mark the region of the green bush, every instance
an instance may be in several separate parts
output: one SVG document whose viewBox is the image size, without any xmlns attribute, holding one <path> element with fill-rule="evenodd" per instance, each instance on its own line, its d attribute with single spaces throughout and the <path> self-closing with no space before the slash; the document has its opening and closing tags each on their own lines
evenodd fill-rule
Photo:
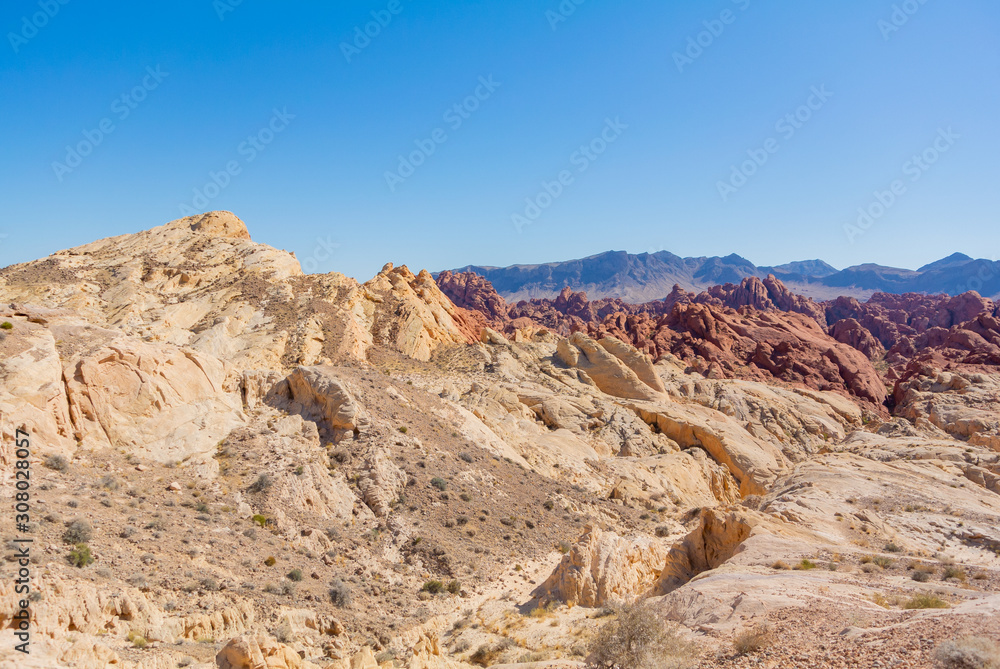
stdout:
<svg viewBox="0 0 1000 669">
<path fill-rule="evenodd" d="M 296 568 L 290 571 L 286 576 L 289 580 L 297 582 L 301 582 L 303 579 L 303 573 L 301 569 Z"/>
<path fill-rule="evenodd" d="M 9 322 L 5 321 L 0 326 L 3 330 L 8 330 L 8 331 L 13 329 L 13 324 Z"/>
<path fill-rule="evenodd" d="M 425 592 L 432 594 L 438 594 L 443 590 L 445 586 L 441 581 L 437 580 L 430 580 L 425 582 L 421 590 Z"/>
<path fill-rule="evenodd" d="M 69 560 L 72 565 L 78 568 L 83 568 L 93 563 L 94 561 L 89 548 L 85 543 L 79 543 L 70 551 Z"/>
<path fill-rule="evenodd" d="M 255 514 L 252 518 L 253 522 L 261 526 L 262 528 L 266 526 L 267 522 L 267 518 L 260 514 Z"/>
<path fill-rule="evenodd" d="M 447 489 L 447 482 L 441 478 L 435 476 L 430 482 L 432 486 L 443 492 Z"/>
<path fill-rule="evenodd" d="M 457 580 L 452 580 L 447 584 L 446 588 L 449 593 L 454 594 L 459 594 L 462 588 L 461 583 Z"/>
</svg>

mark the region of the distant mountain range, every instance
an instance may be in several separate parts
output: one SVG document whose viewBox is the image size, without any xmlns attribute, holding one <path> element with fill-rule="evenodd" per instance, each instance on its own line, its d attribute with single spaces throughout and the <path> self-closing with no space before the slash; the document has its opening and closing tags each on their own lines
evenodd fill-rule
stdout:
<svg viewBox="0 0 1000 669">
<path fill-rule="evenodd" d="M 909 292 L 955 295 L 974 290 L 987 297 L 1000 297 L 1000 262 L 977 259 L 958 253 L 915 270 L 865 264 L 838 270 L 822 260 L 799 261 L 777 266 L 757 266 L 741 256 L 683 258 L 666 251 L 639 254 L 612 251 L 581 259 L 533 265 L 516 265 L 508 267 L 466 266 L 453 272 L 471 271 L 488 279 L 499 293 L 509 300 L 554 297 L 565 287 L 585 291 L 591 300 L 614 296 L 633 303 L 663 299 L 676 284 L 687 290 L 702 290 L 713 285 L 738 282 L 747 277 L 764 277 L 772 273 L 795 292 L 819 299 L 831 299 L 842 294 L 865 299 L 877 291 L 899 294 Z"/>
</svg>

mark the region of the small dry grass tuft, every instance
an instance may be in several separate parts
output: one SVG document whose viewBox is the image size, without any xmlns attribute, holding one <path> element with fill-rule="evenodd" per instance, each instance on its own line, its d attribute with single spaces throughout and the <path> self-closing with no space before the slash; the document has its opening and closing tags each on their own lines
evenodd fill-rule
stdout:
<svg viewBox="0 0 1000 669">
<path fill-rule="evenodd" d="M 904 609 L 938 609 L 951 608 L 948 603 L 936 595 L 924 594 L 918 594 L 903 604 Z"/>
<path fill-rule="evenodd" d="M 738 654 L 743 655 L 760 652 L 771 645 L 774 639 L 771 629 L 764 624 L 754 628 L 744 630 L 737 635 L 733 640 L 733 644 L 734 648 Z"/>
<path fill-rule="evenodd" d="M 935 658 L 937 665 L 943 669 L 1000 669 L 1000 645 L 993 640 L 983 637 L 966 637 L 961 639 L 944 642 L 936 649 Z"/>
</svg>

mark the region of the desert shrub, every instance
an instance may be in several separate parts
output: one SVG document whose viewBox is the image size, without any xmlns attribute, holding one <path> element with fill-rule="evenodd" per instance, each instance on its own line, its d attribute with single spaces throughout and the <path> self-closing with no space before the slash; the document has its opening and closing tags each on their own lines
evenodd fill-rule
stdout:
<svg viewBox="0 0 1000 669">
<path fill-rule="evenodd" d="M 662 525 L 655 528 L 655 535 L 660 538 L 668 537 L 672 533 L 670 526 Z"/>
<path fill-rule="evenodd" d="M 800 570 L 811 570 L 816 568 L 817 564 L 807 559 L 802 559 L 799 564 L 795 566 L 795 569 Z"/>
<path fill-rule="evenodd" d="M 496 663 L 506 650 L 507 650 L 516 644 L 510 639 L 504 639 L 494 643 L 481 645 L 470 657 L 469 660 L 472 664 L 483 667 L 488 667 Z"/>
<path fill-rule="evenodd" d="M 463 452 L 459 456 L 460 459 L 467 463 L 472 463 L 473 461 L 473 457 L 468 453 Z"/>
<path fill-rule="evenodd" d="M 333 604 L 339 608 L 345 608 L 351 605 L 352 595 L 350 588 L 342 581 L 337 579 L 331 582 L 331 587 L 329 591 L 329 596 Z"/>
<path fill-rule="evenodd" d="M 429 580 L 422 585 L 421 591 L 430 593 L 431 594 L 438 594 L 443 590 L 445 586 L 441 581 L 437 580 Z"/>
<path fill-rule="evenodd" d="M 938 666 L 944 669 L 1000 669 L 1000 645 L 993 640 L 983 637 L 967 637 L 960 639 L 943 642 L 936 650 L 935 657 Z"/>
<path fill-rule="evenodd" d="M 893 563 L 893 559 L 883 556 L 873 556 L 871 562 L 876 565 L 884 569 L 888 569 L 892 567 Z"/>
<path fill-rule="evenodd" d="M 296 582 L 301 582 L 303 579 L 303 573 L 301 569 L 295 568 L 289 572 L 286 576 L 289 580 Z"/>
<path fill-rule="evenodd" d="M 791 568 L 784 562 L 779 560 L 771 564 L 771 568 L 775 570 L 787 570 Z"/>
<path fill-rule="evenodd" d="M 92 527 L 86 520 L 80 519 L 76 519 L 69 523 L 63 535 L 63 539 L 66 543 L 75 544 L 84 544 L 90 541 L 92 537 Z"/>
<path fill-rule="evenodd" d="M 903 604 L 902 608 L 910 610 L 915 609 L 941 609 L 948 608 L 951 606 L 938 596 L 924 593 L 916 595 L 912 598 Z"/>
<path fill-rule="evenodd" d="M 62 472 L 68 470 L 69 462 L 63 455 L 51 455 L 46 457 L 43 465 L 47 468 Z"/>
<path fill-rule="evenodd" d="M 347 450 L 343 449 L 338 449 L 331 454 L 331 456 L 334 460 L 340 464 L 344 464 L 346 462 L 350 459 L 350 454 Z"/>
<path fill-rule="evenodd" d="M 571 549 L 571 544 L 567 541 L 564 540 L 559 542 L 557 547 L 560 553 L 564 554 L 564 555 L 569 553 Z"/>
<path fill-rule="evenodd" d="M 142 574 L 135 574 L 129 578 L 127 582 L 131 585 L 141 590 L 145 590 L 149 588 L 148 579 Z"/>
<path fill-rule="evenodd" d="M 928 572 L 920 570 L 916 570 L 911 573 L 911 577 L 913 581 L 920 582 L 926 582 L 930 579 L 930 575 Z"/>
<path fill-rule="evenodd" d="M 124 527 L 119 533 L 119 538 L 128 538 L 132 536 L 137 532 L 136 528 L 129 526 Z"/>
<path fill-rule="evenodd" d="M 900 553 L 903 549 L 894 543 L 890 542 L 884 546 L 884 551 L 892 553 Z"/>
<path fill-rule="evenodd" d="M 272 566 L 276 563 L 276 559 L 272 556 L 267 557 L 263 563 L 267 566 Z"/>
<path fill-rule="evenodd" d="M 398 429 L 400 433 L 405 434 L 408 432 L 408 427 L 404 426 L 400 426 Z"/>
<path fill-rule="evenodd" d="M 590 647 L 589 666 L 604 669 L 686 669 L 696 666 L 699 655 L 697 645 L 682 638 L 675 629 L 668 627 L 648 604 L 636 603 L 616 607 L 616 618 L 602 626 Z"/>
<path fill-rule="evenodd" d="M 553 500 L 547 500 L 542 504 L 545 509 L 550 511 L 553 510 L 555 505 Z"/>
<path fill-rule="evenodd" d="M 461 583 L 457 580 L 451 580 L 446 586 L 446 590 L 451 594 L 459 594 L 462 588 Z"/>
<path fill-rule="evenodd" d="M 296 589 L 296 584 L 289 582 L 284 582 L 278 588 L 281 595 L 287 596 L 294 596 Z"/>
<path fill-rule="evenodd" d="M 464 492 L 460 494 L 460 499 L 463 501 L 467 502 L 471 502 L 472 500 L 472 496 L 468 493 Z"/>
<path fill-rule="evenodd" d="M 89 548 L 85 543 L 79 543 L 70 551 L 69 560 L 72 565 L 79 568 L 83 568 L 93 563 L 94 561 Z"/>
<path fill-rule="evenodd" d="M 447 482 L 439 477 L 435 477 L 431 479 L 430 484 L 434 487 L 441 491 L 445 491 L 447 488 Z"/>
<path fill-rule="evenodd" d="M 966 575 L 964 571 L 957 567 L 948 565 L 944 569 L 942 575 L 942 580 L 947 580 L 953 578 L 962 581 L 966 580 Z"/>
<path fill-rule="evenodd" d="M 0 325 L 0 328 L 4 329 L 5 330 L 9 331 L 13 329 L 13 325 L 11 322 L 5 321 Z"/>
<path fill-rule="evenodd" d="M 219 590 L 219 585 L 216 579 L 210 577 L 206 577 L 200 580 L 200 584 L 206 591 L 210 591 L 214 592 Z"/>
<path fill-rule="evenodd" d="M 734 648 L 738 654 L 744 655 L 758 652 L 770 646 L 773 642 L 773 635 L 771 631 L 767 626 L 762 625 L 757 627 L 744 630 L 738 634 L 733 641 Z"/>
<path fill-rule="evenodd" d="M 273 484 L 271 477 L 266 474 L 261 474 L 254 483 L 249 486 L 248 491 L 251 493 L 259 493 L 267 491 Z"/>
<path fill-rule="evenodd" d="M 252 518 L 252 522 L 256 523 L 261 527 L 265 527 L 267 523 L 267 518 L 260 514 L 255 514 Z"/>
<path fill-rule="evenodd" d="M 120 486 L 120 485 L 116 478 L 110 475 L 106 475 L 99 480 L 98 486 L 104 488 L 108 490 L 117 490 Z"/>
<path fill-rule="evenodd" d="M 210 508 L 207 504 L 203 502 L 199 502 L 194 509 L 201 514 L 207 514 L 210 512 Z"/>
<path fill-rule="evenodd" d="M 141 635 L 133 631 L 127 635 L 127 640 L 132 643 L 135 648 L 141 649 L 146 647 L 148 643 L 146 639 Z"/>
</svg>

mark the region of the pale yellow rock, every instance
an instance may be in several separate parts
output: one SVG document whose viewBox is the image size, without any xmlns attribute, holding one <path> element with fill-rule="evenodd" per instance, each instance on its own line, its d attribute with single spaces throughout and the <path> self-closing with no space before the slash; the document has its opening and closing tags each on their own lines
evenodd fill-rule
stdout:
<svg viewBox="0 0 1000 669">
<path fill-rule="evenodd" d="M 222 362 L 210 356 L 185 349 L 120 339 L 71 364 L 67 373 L 67 393 L 71 417 L 83 447 L 93 449 L 108 447 L 125 448 L 139 456 L 163 462 L 180 461 L 195 455 L 211 454 L 219 441 L 243 420 L 239 395 L 226 388 L 227 370 Z"/>
<path fill-rule="evenodd" d="M 308 420 L 314 421 L 323 431 L 338 439 L 348 432 L 360 432 L 367 429 L 370 422 L 366 414 L 343 382 L 335 376 L 334 370 L 326 365 L 315 367 L 300 367 L 275 387 L 272 393 L 275 405 L 291 413 L 299 414 Z"/>
<path fill-rule="evenodd" d="M 667 549 L 658 541 L 650 537 L 636 536 L 624 538 L 612 532 L 605 532 L 594 526 L 588 526 L 553 573 L 535 592 L 537 597 L 588 607 L 599 607 L 607 604 L 629 602 L 647 593 L 658 579 L 667 557 Z"/>
<path fill-rule="evenodd" d="M 260 634 L 256 635 L 244 635 L 231 639 L 219 652 L 216 657 L 217 669 L 320 669 L 318 665 L 300 658 L 298 654 L 285 645 L 278 642 L 268 635 Z"/>
<path fill-rule="evenodd" d="M 655 376 L 648 360 L 644 360 L 645 364 L 635 365 L 641 355 L 626 345 L 609 341 L 608 348 L 579 332 L 569 338 L 560 341 L 557 348 L 557 355 L 564 364 L 582 371 L 604 392 L 613 396 L 631 399 L 648 400 L 662 399 L 662 386 L 656 378 L 659 389 L 644 382 L 638 373 L 628 365 L 630 361 L 645 376 Z"/>
</svg>

